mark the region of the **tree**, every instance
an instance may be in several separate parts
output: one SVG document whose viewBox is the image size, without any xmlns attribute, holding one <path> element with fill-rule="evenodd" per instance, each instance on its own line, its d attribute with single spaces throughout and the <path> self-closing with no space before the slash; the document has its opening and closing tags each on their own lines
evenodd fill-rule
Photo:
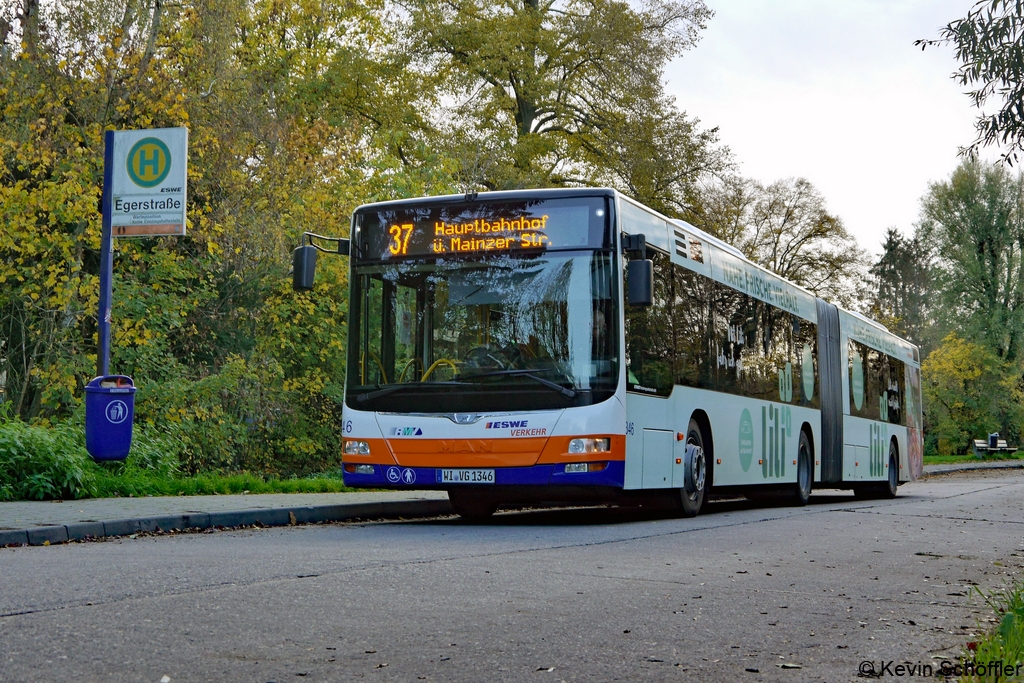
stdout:
<svg viewBox="0 0 1024 683">
<path fill-rule="evenodd" d="M 63 420 L 74 413 L 95 367 L 100 188 L 103 130 L 180 126 L 190 128 L 187 237 L 115 241 L 112 367 L 136 378 L 138 422 L 173 431 L 187 445 L 188 469 L 220 468 L 301 471 L 337 463 L 348 276 L 340 259 L 323 265 L 315 297 L 297 297 L 286 285 L 287 254 L 303 230 L 344 235 L 352 208 L 373 198 L 454 190 L 446 161 L 430 151 L 431 126 L 414 93 L 418 79 L 387 21 L 383 3 L 303 2 L 299 0 L 146 0 L 63 0 L 53 3 L 0 0 L 0 345 L 0 413 L 36 420 Z"/>
<path fill-rule="evenodd" d="M 985 345 L 1004 361 L 1013 363 L 1023 360 L 1024 326 L 1024 177 L 1011 175 L 1005 167 L 968 160 L 958 166 L 949 180 L 932 184 L 922 203 L 921 239 L 933 249 L 936 255 L 935 291 L 940 293 L 938 318 L 946 327 L 975 342 Z"/>
<path fill-rule="evenodd" d="M 751 260 L 826 299 L 847 306 L 859 306 L 863 280 L 867 267 L 864 254 L 838 217 L 828 211 L 824 198 L 810 182 L 801 178 L 776 181 L 767 187 L 750 180 L 732 178 L 713 184 L 702 193 L 700 202 L 692 208 L 688 218 L 697 226 L 737 247 Z"/>
<path fill-rule="evenodd" d="M 409 15 L 408 32 L 421 57 L 423 68 L 436 75 L 437 86 L 451 104 L 445 108 L 443 125 L 448 129 L 455 158 L 470 160 L 462 177 L 467 190 L 611 182 L 645 200 L 657 199 L 666 206 L 677 200 L 678 190 L 706 167 L 714 132 L 701 133 L 665 96 L 661 78 L 665 64 L 696 43 L 699 31 L 711 14 L 701 0 L 655 0 L 634 4 L 619 0 L 566 0 L 557 3 L 534 0 L 408 0 L 403 3 Z M 652 169 L 651 159 L 666 166 Z"/>
<path fill-rule="evenodd" d="M 979 0 L 964 18 L 952 22 L 940 29 L 940 40 L 919 40 L 914 43 L 923 47 L 931 45 L 954 43 L 955 54 L 962 66 L 952 75 L 960 84 L 974 88 L 967 93 L 975 106 L 980 109 L 992 98 L 1000 102 L 1000 109 L 995 115 L 979 114 L 976 123 L 978 137 L 962 152 L 973 156 L 982 145 L 1001 144 L 1006 148 L 1002 158 L 1009 163 L 1015 162 L 1024 150 L 1024 4 L 1019 0 Z"/>
<path fill-rule="evenodd" d="M 923 393 L 927 421 L 930 427 L 928 438 L 940 454 L 953 454 L 965 452 L 972 438 L 981 438 L 994 431 L 998 431 L 1009 440 L 1018 443 L 1024 421 L 1024 397 L 1019 369 L 998 357 L 992 350 L 984 345 L 964 340 L 952 332 L 922 363 Z"/>
<path fill-rule="evenodd" d="M 698 184 L 699 179 L 719 176 L 731 167 L 729 150 L 718 145 L 717 129 L 700 130 L 698 121 L 678 111 L 664 96 L 659 103 L 641 102 L 606 131 L 604 142 L 596 150 L 589 150 L 584 157 L 592 167 L 590 182 L 615 187 L 663 214 L 670 216 L 684 216 L 690 206 L 699 201 L 700 188 Z"/>
<path fill-rule="evenodd" d="M 697 200 L 689 206 L 684 214 L 684 218 L 701 229 L 735 246 L 743 241 L 748 231 L 753 205 L 764 188 L 758 182 L 733 174 L 727 174 L 720 177 L 715 177 L 703 184 L 697 194 Z"/>
<path fill-rule="evenodd" d="M 894 228 L 888 228 L 883 246 L 883 254 L 870 271 L 877 285 L 875 298 L 871 305 L 872 316 L 885 324 L 892 331 L 908 339 L 922 348 L 922 356 L 926 356 L 935 345 L 931 312 L 931 297 L 932 257 L 920 235 L 909 238 L 904 237 Z"/>
</svg>

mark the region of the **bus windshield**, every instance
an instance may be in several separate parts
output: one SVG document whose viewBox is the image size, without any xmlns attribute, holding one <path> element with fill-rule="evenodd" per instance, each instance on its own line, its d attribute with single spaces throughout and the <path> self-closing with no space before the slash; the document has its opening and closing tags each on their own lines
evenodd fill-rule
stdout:
<svg viewBox="0 0 1024 683">
<path fill-rule="evenodd" d="M 612 397 L 618 381 L 618 314 L 614 294 L 613 254 L 594 251 L 564 251 L 533 254 L 481 255 L 474 259 L 444 258 L 356 265 L 353 271 L 348 380 L 346 402 L 352 409 L 420 413 L 441 413 L 549 409 L 592 404 Z"/>
</svg>

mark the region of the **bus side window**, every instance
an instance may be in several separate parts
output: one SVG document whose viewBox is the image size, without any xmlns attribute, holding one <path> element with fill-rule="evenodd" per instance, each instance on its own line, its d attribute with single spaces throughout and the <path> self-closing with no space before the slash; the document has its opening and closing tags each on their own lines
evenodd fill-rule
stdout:
<svg viewBox="0 0 1024 683">
<path fill-rule="evenodd" d="M 793 315 L 794 327 L 794 397 L 798 397 L 797 402 L 801 405 L 816 408 L 820 406 L 817 389 L 817 325 Z"/>
<path fill-rule="evenodd" d="M 758 307 L 755 299 L 720 283 L 713 283 L 714 292 L 713 317 L 713 332 L 710 351 L 711 370 L 709 374 L 711 389 L 739 395 L 756 395 L 759 389 L 756 360 L 759 355 L 760 344 Z"/>
<path fill-rule="evenodd" d="M 787 362 L 791 363 L 790 355 L 791 339 L 791 321 L 789 313 L 760 300 L 751 299 L 752 306 L 755 310 L 753 333 L 757 342 L 750 344 L 748 358 L 743 365 L 746 376 L 746 395 L 764 400 L 778 402 L 790 402 L 788 386 L 784 397 L 780 391 L 780 376 L 784 375 Z"/>
<path fill-rule="evenodd" d="M 869 366 L 871 370 L 871 380 L 869 397 L 873 400 L 876 408 L 877 415 L 874 419 L 889 421 L 888 406 L 888 394 L 887 390 L 889 379 L 889 365 L 887 356 L 873 349 L 869 349 Z"/>
<path fill-rule="evenodd" d="M 672 264 L 667 256 L 649 249 L 649 253 L 654 263 L 654 304 L 647 307 L 626 307 L 627 374 L 631 387 L 640 387 L 638 391 L 666 396 L 671 393 L 675 377 L 673 360 L 674 352 L 672 313 L 674 297 L 671 273 Z"/>
<path fill-rule="evenodd" d="M 792 318 L 790 313 L 781 309 L 766 306 L 769 312 L 769 323 L 770 335 L 765 360 L 765 376 L 763 380 L 771 400 L 791 403 L 798 394 L 794 389 L 793 360 Z"/>
<path fill-rule="evenodd" d="M 781 385 L 789 402 L 816 408 L 821 405 L 817 395 L 817 325 L 679 265 L 671 265 L 673 272 L 674 302 L 672 319 L 674 346 L 675 383 L 775 402 L 782 400 Z M 630 384 L 644 384 L 634 370 L 636 364 L 630 355 Z M 635 314 L 627 309 L 627 328 Z M 656 281 L 660 271 L 659 260 L 655 260 Z M 636 348 L 643 340 L 629 341 Z M 785 371 L 788 363 L 791 369 L 787 380 Z"/>
<path fill-rule="evenodd" d="M 850 340 L 849 345 L 850 407 L 850 414 L 867 419 L 878 420 L 882 418 L 881 409 L 883 397 L 883 386 L 888 384 L 888 361 L 886 356 L 862 343 Z"/>
<path fill-rule="evenodd" d="M 848 345 L 850 400 L 850 414 L 866 418 L 866 413 L 869 409 L 870 400 L 868 389 L 868 370 L 867 366 L 866 347 L 860 343 L 850 340 Z"/>
<path fill-rule="evenodd" d="M 888 375 L 888 385 L 884 389 L 888 405 L 888 421 L 893 424 L 907 425 L 905 366 L 903 362 L 897 359 L 886 356 L 889 370 Z"/>
<path fill-rule="evenodd" d="M 714 389 L 712 380 L 714 368 L 712 361 L 714 341 L 714 324 L 711 314 L 711 299 L 714 294 L 714 284 L 712 280 L 681 266 L 673 266 L 674 290 L 675 294 L 673 316 L 675 351 L 675 383 L 679 385 Z"/>
</svg>

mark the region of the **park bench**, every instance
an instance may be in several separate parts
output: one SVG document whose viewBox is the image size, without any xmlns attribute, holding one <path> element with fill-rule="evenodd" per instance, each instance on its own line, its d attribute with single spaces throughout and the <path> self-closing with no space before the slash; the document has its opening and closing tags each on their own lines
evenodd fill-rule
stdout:
<svg viewBox="0 0 1024 683">
<path fill-rule="evenodd" d="M 975 456 L 980 458 L 992 453 L 1009 454 L 1013 453 L 1019 450 L 1015 447 L 1010 447 L 1005 439 L 999 438 L 999 434 L 991 434 L 988 439 L 974 439 L 972 442 L 973 451 Z"/>
</svg>

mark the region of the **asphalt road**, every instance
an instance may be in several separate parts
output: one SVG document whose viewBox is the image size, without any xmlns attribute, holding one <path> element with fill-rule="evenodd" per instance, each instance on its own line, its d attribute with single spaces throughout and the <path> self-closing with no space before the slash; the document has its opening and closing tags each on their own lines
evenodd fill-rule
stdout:
<svg viewBox="0 0 1024 683">
<path fill-rule="evenodd" d="M 958 654 L 992 614 L 974 590 L 1000 588 L 1024 570 L 1024 474 L 992 473 L 935 478 L 903 487 L 894 501 L 856 501 L 848 494 L 817 492 L 807 508 L 758 507 L 746 502 L 719 502 L 695 520 L 607 509 L 503 513 L 487 525 L 470 525 L 456 518 L 188 534 L 0 550 L 0 681 L 537 681 L 585 680 L 856 681 L 861 661 L 933 665 Z"/>
</svg>

